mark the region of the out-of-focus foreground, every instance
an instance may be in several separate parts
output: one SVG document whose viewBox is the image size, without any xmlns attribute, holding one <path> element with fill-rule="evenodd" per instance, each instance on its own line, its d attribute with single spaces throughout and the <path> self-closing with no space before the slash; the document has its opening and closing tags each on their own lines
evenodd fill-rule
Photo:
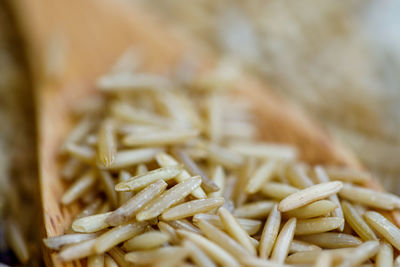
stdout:
<svg viewBox="0 0 400 267">
<path fill-rule="evenodd" d="M 172 25 L 219 55 L 235 59 L 241 65 L 263 77 L 271 87 L 298 104 L 307 111 L 336 138 L 354 150 L 369 169 L 379 174 L 387 190 L 399 192 L 400 188 L 397 178 L 400 173 L 400 166 L 397 160 L 400 155 L 400 137 L 398 130 L 400 123 L 400 49 L 400 36 L 399 19 L 400 3 L 394 0 L 381 2 L 375 1 L 335 1 L 323 0 L 283 1 L 279 0 L 261 1 L 214 1 L 206 0 L 185 2 L 174 0 L 131 0 L 140 3 L 152 11 L 158 13 L 164 22 Z"/>
<path fill-rule="evenodd" d="M 33 225 L 37 226 L 40 218 L 39 196 L 37 174 L 35 129 L 32 93 L 30 80 L 24 55 L 21 40 L 17 33 L 15 22 L 4 2 L 0 2 L 0 120 L 1 124 L 0 131 L 0 262 L 12 265 L 19 263 L 27 264 L 27 266 L 38 266 L 40 253 L 39 239 L 40 231 L 32 231 Z M 11 251 L 6 247 L 10 247 L 16 254 L 8 253 Z"/>
</svg>

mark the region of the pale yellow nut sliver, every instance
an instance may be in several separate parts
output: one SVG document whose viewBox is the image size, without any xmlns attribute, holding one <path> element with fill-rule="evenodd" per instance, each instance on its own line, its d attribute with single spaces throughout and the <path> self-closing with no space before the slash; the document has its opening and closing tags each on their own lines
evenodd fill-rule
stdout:
<svg viewBox="0 0 400 267">
<path fill-rule="evenodd" d="M 162 180 L 166 181 L 173 178 L 179 174 L 182 169 L 178 166 L 171 166 L 167 167 L 160 168 L 143 174 L 138 175 L 120 183 L 115 186 L 115 191 L 134 191 L 139 190 L 158 180 Z"/>
<path fill-rule="evenodd" d="M 293 239 L 297 221 L 296 218 L 290 218 L 284 225 L 279 234 L 277 238 L 272 252 L 271 259 L 273 261 L 281 264 L 284 263 L 289 251 L 290 244 Z"/>
<path fill-rule="evenodd" d="M 184 218 L 192 216 L 196 214 L 209 211 L 218 208 L 224 204 L 224 198 L 221 197 L 217 198 L 212 198 L 204 199 L 189 201 L 171 208 L 165 211 L 161 216 L 163 220 L 175 220 Z"/>
<path fill-rule="evenodd" d="M 99 214 L 83 217 L 76 220 L 72 223 L 72 228 L 75 232 L 90 233 L 94 232 L 99 231 L 108 227 L 109 227 L 109 225 L 106 221 L 107 217 L 112 213 L 111 212 L 109 212 L 105 213 Z"/>
<path fill-rule="evenodd" d="M 103 166 L 107 167 L 111 166 L 114 161 L 116 157 L 117 149 L 117 144 L 115 135 L 114 122 L 108 119 L 102 123 L 98 135 L 97 152 L 98 160 Z"/>
<path fill-rule="evenodd" d="M 343 200 L 342 204 L 342 208 L 346 222 L 364 241 L 371 240 L 377 240 L 377 238 L 375 234 L 364 220 L 360 214 L 358 212 L 349 202 Z"/>
<path fill-rule="evenodd" d="M 327 232 L 335 229 L 344 224 L 344 220 L 343 218 L 335 217 L 321 217 L 323 218 L 318 218 L 308 219 L 298 220 L 297 222 L 295 234 L 298 235 L 316 234 L 317 233 Z"/>
<path fill-rule="evenodd" d="M 295 217 L 299 219 L 304 219 L 316 217 L 326 215 L 337 207 L 336 204 L 329 200 L 319 200 L 314 202 L 298 208 L 289 211 L 284 213 L 286 217 Z"/>
<path fill-rule="evenodd" d="M 125 251 L 139 250 L 152 249 L 161 246 L 169 240 L 169 235 L 166 234 L 159 231 L 150 231 L 144 233 L 140 235 L 138 235 L 129 240 L 124 243 L 123 247 Z"/>
<path fill-rule="evenodd" d="M 143 231 L 148 224 L 144 222 L 135 222 L 135 223 L 117 226 L 98 237 L 94 245 L 94 252 L 98 254 L 105 252 L 111 249 L 118 244 L 127 240 L 138 234 Z"/>
<path fill-rule="evenodd" d="M 260 257 L 265 259 L 268 258 L 271 252 L 277 236 L 278 234 L 279 229 L 281 221 L 281 215 L 277 208 L 277 205 L 274 205 L 273 209 L 269 215 L 264 227 L 262 234 L 260 239 L 259 250 Z"/>
<path fill-rule="evenodd" d="M 400 229 L 382 215 L 380 213 L 373 211 L 369 211 L 364 214 L 364 217 L 366 221 L 374 230 L 380 234 L 390 243 L 397 249 L 400 250 Z"/>
<path fill-rule="evenodd" d="M 287 197 L 280 202 L 278 207 L 281 212 L 284 212 L 295 209 L 308 204 L 317 200 L 325 198 L 338 192 L 343 187 L 343 183 L 338 181 L 328 182 L 319 184 L 306 188 Z"/>
</svg>

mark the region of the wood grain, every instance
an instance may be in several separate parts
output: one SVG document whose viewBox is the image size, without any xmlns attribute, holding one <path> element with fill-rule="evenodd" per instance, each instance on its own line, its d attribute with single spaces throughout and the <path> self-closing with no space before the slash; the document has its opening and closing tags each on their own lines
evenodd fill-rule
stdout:
<svg viewBox="0 0 400 267">
<path fill-rule="evenodd" d="M 70 111 L 76 101 L 94 93 L 93 84 L 97 76 L 108 71 L 111 65 L 124 50 L 133 45 L 140 51 L 146 61 L 143 69 L 157 72 L 166 73 L 171 70 L 171 66 L 176 66 L 186 55 L 195 53 L 200 61 L 199 73 L 213 65 L 212 56 L 206 54 L 189 41 L 173 34 L 155 19 L 124 1 L 94 0 L 20 0 L 13 3 L 15 11 L 21 22 L 21 26 L 26 42 L 31 67 L 34 71 L 38 120 L 39 172 L 46 235 L 51 236 L 62 235 L 79 209 L 75 204 L 67 208 L 60 205 L 60 199 L 65 187 L 59 178 L 58 148 L 72 124 Z M 276 96 L 266 87 L 250 77 L 237 81 L 236 86 L 241 89 L 240 97 L 248 98 L 253 104 L 264 140 L 294 144 L 301 150 L 301 158 L 313 164 L 324 163 L 361 167 L 357 159 L 348 151 L 335 143 L 300 111 L 290 106 Z M 56 78 L 46 76 L 46 59 L 50 42 L 61 35 L 65 43 L 66 59 L 63 72 Z M 57 266 L 82 266 L 84 262 L 62 263 L 58 261 L 55 253 L 47 251 L 47 264 Z M 380 187 L 374 182 L 373 187 Z"/>
</svg>

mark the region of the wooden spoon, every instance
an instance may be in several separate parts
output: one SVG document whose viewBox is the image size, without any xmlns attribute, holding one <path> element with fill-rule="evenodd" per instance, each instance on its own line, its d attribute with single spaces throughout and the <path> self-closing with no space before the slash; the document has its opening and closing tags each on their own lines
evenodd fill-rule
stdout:
<svg viewBox="0 0 400 267">
<path fill-rule="evenodd" d="M 188 40 L 177 37 L 155 19 L 124 1 L 94 0 L 21 0 L 11 2 L 21 25 L 22 34 L 26 41 L 26 47 L 33 72 L 36 86 L 36 101 L 38 118 L 39 172 L 45 231 L 47 236 L 61 235 L 70 224 L 73 217 L 79 210 L 79 205 L 63 206 L 59 203 L 65 187 L 60 178 L 60 167 L 57 157 L 60 144 L 72 125 L 71 110 L 77 100 L 94 93 L 93 86 L 96 77 L 108 71 L 113 62 L 129 47 L 134 45 L 147 61 L 142 69 L 154 72 L 167 73 L 188 55 L 196 53 L 200 63 L 199 73 L 210 68 L 214 64 L 211 56 L 204 53 Z M 236 83 L 241 90 L 242 96 L 252 102 L 264 140 L 293 144 L 299 148 L 302 159 L 312 164 L 322 163 L 351 166 L 361 168 L 360 162 L 348 151 L 338 145 L 299 111 L 285 103 L 264 86 L 254 79 L 247 76 Z M 54 51 L 51 45 L 58 42 L 62 44 L 61 58 L 62 70 L 55 77 L 46 72 L 49 61 L 49 51 Z M 63 266 L 81 266 L 82 262 L 62 263 L 57 260 L 56 254 L 46 250 L 45 260 L 48 265 Z M 368 186 L 381 189 L 378 182 L 374 181 Z M 395 222 L 399 225 L 400 219 L 396 214 L 392 213 Z"/>
</svg>

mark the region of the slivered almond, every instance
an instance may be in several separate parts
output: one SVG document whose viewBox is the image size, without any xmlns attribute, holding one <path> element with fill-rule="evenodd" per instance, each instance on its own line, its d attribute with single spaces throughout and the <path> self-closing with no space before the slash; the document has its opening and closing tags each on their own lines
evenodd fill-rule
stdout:
<svg viewBox="0 0 400 267">
<path fill-rule="evenodd" d="M 309 187 L 290 195 L 284 199 L 280 202 L 278 207 L 281 212 L 284 212 L 295 209 L 310 203 L 314 201 L 322 199 L 337 193 L 343 187 L 343 183 L 338 181 L 328 182 L 319 184 Z"/>
</svg>

